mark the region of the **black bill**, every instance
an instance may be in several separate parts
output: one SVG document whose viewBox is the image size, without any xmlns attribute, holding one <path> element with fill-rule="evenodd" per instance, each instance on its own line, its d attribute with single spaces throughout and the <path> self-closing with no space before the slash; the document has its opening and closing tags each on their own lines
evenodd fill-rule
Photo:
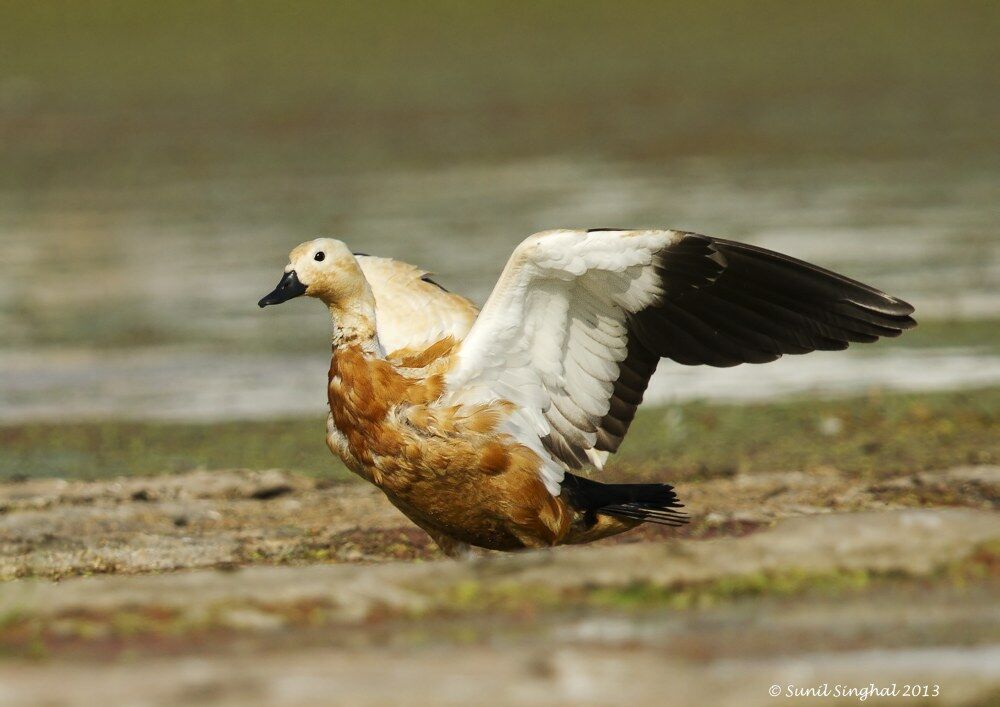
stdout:
<svg viewBox="0 0 1000 707">
<path fill-rule="evenodd" d="M 284 274 L 274 290 L 259 300 L 258 306 L 263 308 L 269 305 L 273 305 L 282 303 L 290 299 L 303 295 L 306 291 L 307 287 L 300 282 L 295 271 L 293 270 Z"/>
</svg>

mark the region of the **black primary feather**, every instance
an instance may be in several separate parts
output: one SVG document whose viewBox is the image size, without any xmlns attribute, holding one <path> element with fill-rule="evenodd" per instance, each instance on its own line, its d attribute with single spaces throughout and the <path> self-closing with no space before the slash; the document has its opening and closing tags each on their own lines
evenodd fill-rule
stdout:
<svg viewBox="0 0 1000 707">
<path fill-rule="evenodd" d="M 915 326 L 911 305 L 867 285 L 812 264 L 756 246 L 685 232 L 679 241 L 656 254 L 654 265 L 664 292 L 660 301 L 628 318 L 627 358 L 620 364 L 620 377 L 614 382 L 609 412 L 597 424 L 596 450 L 616 452 L 635 415 L 649 381 L 661 357 L 683 364 L 728 367 L 746 363 L 767 363 L 787 354 L 797 355 L 819 350 L 843 350 L 851 343 L 870 343 L 881 337 L 894 337 Z"/>
</svg>

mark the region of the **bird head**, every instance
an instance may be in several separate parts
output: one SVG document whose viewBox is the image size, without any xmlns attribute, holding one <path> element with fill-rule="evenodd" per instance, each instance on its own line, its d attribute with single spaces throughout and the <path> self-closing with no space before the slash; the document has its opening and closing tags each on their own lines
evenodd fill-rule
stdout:
<svg viewBox="0 0 1000 707">
<path fill-rule="evenodd" d="M 366 282 L 355 257 L 343 242 L 329 238 L 319 238 L 301 244 L 291 251 L 284 273 L 274 290 L 259 300 L 259 307 L 278 304 L 302 295 L 318 298 L 329 306 L 333 307 L 350 301 L 364 293 Z"/>
</svg>

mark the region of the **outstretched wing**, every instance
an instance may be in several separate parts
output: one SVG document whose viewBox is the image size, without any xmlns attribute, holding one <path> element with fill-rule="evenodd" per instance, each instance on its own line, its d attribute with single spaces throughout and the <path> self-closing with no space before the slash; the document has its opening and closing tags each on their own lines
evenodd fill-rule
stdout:
<svg viewBox="0 0 1000 707">
<path fill-rule="evenodd" d="M 557 495 L 564 470 L 592 462 L 599 467 L 605 454 L 618 450 L 660 357 L 688 365 L 728 366 L 772 361 L 784 354 L 843 349 L 851 342 L 872 342 L 883 336 L 896 336 L 914 324 L 911 305 L 841 275 L 763 248 L 679 231 L 626 230 L 550 231 L 531 236 L 516 248 L 485 306 L 460 347 L 447 384 L 457 400 L 475 402 L 503 398 L 518 406 L 511 422 L 519 440 L 542 452 L 544 482 Z"/>
<path fill-rule="evenodd" d="M 478 311 L 474 304 L 462 296 L 449 292 L 432 280 L 427 272 L 402 261 L 363 254 L 354 254 L 372 289 L 376 302 L 376 320 L 379 340 L 388 353 L 406 350 L 420 351 L 448 335 L 458 341 L 463 339 L 472 326 Z"/>
</svg>

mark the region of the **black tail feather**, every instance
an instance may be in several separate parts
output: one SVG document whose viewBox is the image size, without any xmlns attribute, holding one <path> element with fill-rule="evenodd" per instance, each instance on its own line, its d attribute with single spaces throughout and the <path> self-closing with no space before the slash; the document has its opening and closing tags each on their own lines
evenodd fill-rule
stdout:
<svg viewBox="0 0 1000 707">
<path fill-rule="evenodd" d="M 605 513 L 618 517 L 676 527 L 687 523 L 691 520 L 687 514 L 680 512 L 673 512 L 665 509 L 638 504 L 626 504 L 622 505 L 614 505 L 601 508 L 598 512 Z"/>
<path fill-rule="evenodd" d="M 562 491 L 573 506 L 588 514 L 602 513 L 622 518 L 671 526 L 679 526 L 689 522 L 689 517 L 681 511 L 673 510 L 682 507 L 672 486 L 665 484 L 605 484 L 566 472 L 562 485 Z"/>
</svg>

